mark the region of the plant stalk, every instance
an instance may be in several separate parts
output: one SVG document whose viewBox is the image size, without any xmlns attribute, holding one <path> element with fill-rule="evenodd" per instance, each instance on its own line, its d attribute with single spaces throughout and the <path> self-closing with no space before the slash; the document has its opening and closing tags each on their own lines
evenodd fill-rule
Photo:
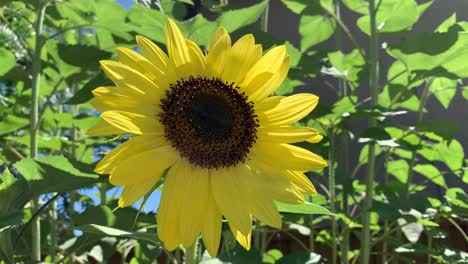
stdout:
<svg viewBox="0 0 468 264">
<path fill-rule="evenodd" d="M 185 252 L 186 264 L 196 264 L 199 262 L 197 261 L 198 243 L 199 239 L 197 238 L 191 246 L 187 248 Z"/>
<path fill-rule="evenodd" d="M 268 32 L 268 28 L 269 10 L 269 2 L 267 2 L 267 4 L 263 13 L 260 19 L 261 26 L 261 30 L 265 32 Z"/>
<path fill-rule="evenodd" d="M 35 47 L 32 60 L 32 95 L 30 119 L 30 157 L 35 158 L 38 152 L 37 133 L 39 129 L 38 123 L 39 103 L 40 80 L 42 64 L 41 63 L 41 54 L 43 46 L 43 41 L 41 37 L 46 8 L 46 4 L 45 0 L 39 0 L 39 4 L 36 15 L 36 19 L 34 27 L 35 33 Z M 32 260 L 37 261 L 41 261 L 41 241 L 40 216 L 34 219 L 32 226 Z M 39 206 L 38 198 L 33 198 L 31 203 L 33 211 L 38 210 Z"/>
<path fill-rule="evenodd" d="M 336 207 L 335 209 L 336 201 L 335 170 L 334 165 L 335 161 L 334 154 L 335 152 L 333 126 L 329 131 L 329 151 L 328 155 L 329 169 L 329 188 L 330 210 L 332 213 L 336 213 Z M 336 264 L 337 262 L 337 222 L 335 217 L 331 215 L 331 220 L 332 228 L 331 232 L 332 246 L 332 264 Z"/>
<path fill-rule="evenodd" d="M 339 172 L 343 175 L 343 198 L 342 202 L 343 212 L 347 217 L 349 215 L 348 202 L 348 188 L 345 187 L 346 181 L 345 177 L 348 170 L 348 138 L 347 131 L 343 130 L 341 138 L 342 147 L 342 151 L 341 159 L 338 163 Z M 345 264 L 348 262 L 349 242 L 349 230 L 346 224 L 342 222 L 343 228 L 343 236 L 341 240 L 341 253 L 340 255 L 341 259 L 341 263 Z M 343 52 L 343 27 L 337 27 L 335 31 L 336 46 L 339 51 Z M 341 98 L 348 96 L 347 82 L 343 79 L 338 79 L 339 90 L 339 94 Z M 335 0 L 334 3 L 335 16 L 335 20 L 340 24 L 341 20 L 340 0 Z"/>
<path fill-rule="evenodd" d="M 365 183 L 366 181 L 366 193 L 362 215 L 363 230 L 361 236 L 361 264 L 369 264 L 371 252 L 370 215 L 371 215 L 373 196 L 373 184 L 375 177 L 375 162 L 376 158 L 375 151 L 375 142 L 371 142 L 369 145 L 369 149 L 368 168 Z M 376 23 L 376 9 L 375 0 L 369 0 L 370 31 L 370 57 L 369 61 L 370 71 L 370 83 L 371 105 L 373 107 L 377 106 L 378 101 L 379 87 L 378 83 L 379 77 L 379 65 L 378 42 L 378 35 Z M 369 127 L 375 127 L 377 123 L 377 119 L 371 116 L 369 123 Z"/>
</svg>

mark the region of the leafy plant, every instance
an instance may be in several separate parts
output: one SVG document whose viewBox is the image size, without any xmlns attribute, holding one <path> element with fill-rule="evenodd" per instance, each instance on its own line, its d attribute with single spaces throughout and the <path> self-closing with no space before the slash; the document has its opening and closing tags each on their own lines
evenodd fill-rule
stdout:
<svg viewBox="0 0 468 264">
<path fill-rule="evenodd" d="M 235 37 L 251 31 L 266 48 L 285 43 L 291 60 L 291 71 L 277 94 L 286 95 L 301 91 L 310 91 L 320 96 L 321 91 L 310 88 L 310 79 L 317 79 L 336 91 L 337 97 L 332 105 L 323 105 L 299 124 L 318 129 L 326 138 L 319 144 L 300 144 L 328 157 L 329 169 L 307 174 L 317 186 L 318 195 L 307 197 L 308 203 L 296 206 L 277 203 L 284 221 L 283 230 L 273 230 L 256 223 L 253 238 L 254 249 L 247 252 L 236 245 L 229 232 L 223 232 L 223 248 L 216 257 L 205 254 L 201 245 L 197 260 L 201 263 L 349 263 L 423 262 L 460 263 L 467 261 L 466 244 L 468 161 L 464 151 L 467 142 L 460 142 L 460 125 L 449 119 L 435 119 L 429 100 L 439 103 L 442 109 L 449 109 L 455 99 L 466 104 L 468 90 L 463 82 L 468 76 L 468 24 L 453 14 L 431 32 L 411 32 L 416 23 L 424 23 L 424 12 L 432 7 L 433 1 L 419 3 L 414 0 L 316 0 L 281 0 L 281 5 L 298 18 L 299 47 L 271 36 L 268 27 L 273 1 L 264 0 L 241 8 L 232 1 L 140 1 L 125 8 L 113 0 L 25 1 L 0 0 L 0 263 L 13 263 L 33 260 L 54 263 L 96 262 L 148 263 L 156 261 L 182 262 L 184 248 L 167 253 L 156 234 L 154 199 L 147 197 L 132 208 L 117 209 L 116 189 L 109 186 L 107 176 L 94 173 L 94 163 L 106 152 L 120 144 L 125 138 L 88 137 L 83 133 L 98 121 L 97 114 L 89 104 L 94 87 L 111 84 L 99 68 L 99 59 L 114 59 L 117 46 L 135 49 L 134 36 L 142 34 L 163 46 L 163 29 L 168 17 L 176 19 L 185 36 L 206 48 L 216 28 L 222 26 Z M 352 13 L 353 25 L 343 20 L 342 13 Z M 358 35 L 367 37 L 369 43 L 360 43 Z M 462 241 L 454 245 L 447 242 L 454 237 Z M 330 46 L 319 45 L 326 41 Z"/>
</svg>

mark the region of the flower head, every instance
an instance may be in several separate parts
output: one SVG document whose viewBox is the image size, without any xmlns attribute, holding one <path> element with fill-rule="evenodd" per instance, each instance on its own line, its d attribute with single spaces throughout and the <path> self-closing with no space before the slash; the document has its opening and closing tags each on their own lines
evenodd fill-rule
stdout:
<svg viewBox="0 0 468 264">
<path fill-rule="evenodd" d="M 227 220 L 230 228 L 239 243 L 249 250 L 253 217 L 273 227 L 281 228 L 281 217 L 273 201 L 295 204 L 304 202 L 303 193 L 315 194 L 316 190 L 303 172 L 323 168 L 328 164 L 320 157 L 309 151 L 290 144 L 303 141 L 318 142 L 322 137 L 315 129 L 290 125 L 310 113 L 318 103 L 318 96 L 304 93 L 286 97 L 271 95 L 280 85 L 287 75 L 291 63 L 284 46 L 277 46 L 263 54 L 262 45 L 256 44 L 253 35 L 245 35 L 232 45 L 230 37 L 223 27 L 215 33 L 206 56 L 195 43 L 184 38 L 177 25 L 169 19 L 165 29 L 167 54 L 151 41 L 141 36 L 136 37 L 142 55 L 125 48 L 118 49 L 119 61 L 101 61 L 102 68 L 116 86 L 95 88 L 92 103 L 101 113 L 102 120 L 94 127 L 88 131 L 89 135 L 130 134 L 134 136 L 107 154 L 96 167 L 97 173 L 110 174 L 110 181 L 113 185 L 125 187 L 118 203 L 122 207 L 131 205 L 151 190 L 167 169 L 162 196 L 157 215 L 158 233 L 166 248 L 172 250 L 182 243 L 186 248 L 201 234 L 210 255 L 216 255 L 219 246 L 222 218 Z"/>
</svg>

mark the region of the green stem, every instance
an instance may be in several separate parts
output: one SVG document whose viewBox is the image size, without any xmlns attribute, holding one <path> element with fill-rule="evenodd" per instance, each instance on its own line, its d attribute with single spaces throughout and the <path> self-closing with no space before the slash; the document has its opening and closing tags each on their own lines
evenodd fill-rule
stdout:
<svg viewBox="0 0 468 264">
<path fill-rule="evenodd" d="M 32 95 L 30 121 L 30 154 L 31 158 L 36 158 L 38 150 L 37 137 L 38 128 L 39 98 L 41 67 L 41 53 L 43 46 L 43 41 L 41 36 L 45 14 L 46 6 L 45 0 L 39 0 L 39 4 L 36 15 L 36 20 L 34 28 L 35 30 L 35 47 L 32 60 Z M 37 217 L 32 224 L 32 260 L 37 261 L 41 261 L 41 240 L 40 217 Z M 33 212 L 39 208 L 38 202 L 38 198 L 34 198 L 31 203 Z"/>
<path fill-rule="evenodd" d="M 0 233 L 0 252 L 3 254 L 0 254 L 0 259 L 4 259 L 5 263 L 13 263 L 13 259 L 12 258 L 14 250 L 13 249 L 11 241 L 11 231 L 12 230 L 8 229 L 1 232 Z"/>
<path fill-rule="evenodd" d="M 335 164 L 334 154 L 335 150 L 334 149 L 334 139 L 333 126 L 329 131 L 329 151 L 328 155 L 329 163 L 329 188 L 330 210 L 332 213 L 336 213 L 336 207 L 335 209 L 336 199 L 335 175 L 334 162 Z M 337 224 L 336 219 L 333 215 L 331 218 L 332 230 L 331 229 L 332 248 L 332 264 L 337 264 Z"/>
<path fill-rule="evenodd" d="M 348 170 L 348 139 L 347 130 L 343 130 L 341 139 L 342 143 L 341 159 L 338 164 L 339 168 L 339 173 L 345 174 Z M 344 264 L 348 262 L 349 242 L 349 238 L 350 234 L 349 229 L 345 223 L 342 223 L 343 227 L 343 237 L 341 241 L 341 262 Z M 347 216 L 349 215 L 348 204 L 348 188 L 345 187 L 345 182 L 343 179 L 343 198 L 342 203 L 343 209 L 343 213 Z M 343 43 L 342 36 L 343 26 L 336 28 L 335 34 L 336 42 L 336 46 L 339 51 L 343 52 Z M 344 79 L 339 79 L 338 81 L 340 97 L 346 97 L 348 94 L 347 83 Z M 340 0 L 334 0 L 335 20 L 339 21 L 338 23 L 342 22 L 341 19 Z"/>
<path fill-rule="evenodd" d="M 199 263 L 197 261 L 198 243 L 198 237 L 191 246 L 186 249 L 185 254 L 186 260 L 186 264 L 195 264 Z"/>
<path fill-rule="evenodd" d="M 363 228 L 361 236 L 361 264 L 369 264 L 371 254 L 370 217 L 372 208 L 373 194 L 373 185 L 375 177 L 375 162 L 376 158 L 375 151 L 375 142 L 371 142 L 369 145 L 369 149 L 368 168 L 365 183 L 366 181 L 366 193 L 362 215 L 362 220 Z M 370 31 L 370 57 L 369 61 L 370 71 L 370 83 L 371 105 L 373 107 L 377 106 L 379 90 L 378 82 L 379 76 L 378 34 L 376 24 L 376 11 L 375 0 L 369 0 Z M 369 123 L 369 127 L 375 127 L 378 121 L 373 117 L 371 117 Z"/>
<path fill-rule="evenodd" d="M 307 220 L 308 218 L 308 224 L 310 229 L 309 242 L 309 252 L 314 252 L 315 248 L 314 241 L 315 241 L 314 230 L 313 219 L 314 221 L 314 217 L 311 213 L 311 215 L 308 215 Z M 309 195 L 308 201 L 311 202 L 313 202 L 312 196 Z"/>
<path fill-rule="evenodd" d="M 432 236 L 430 235 L 428 235 L 428 244 L 427 248 L 428 246 L 427 260 L 427 264 L 431 264 L 432 262 L 432 253 L 431 255 L 432 247 Z"/>
<path fill-rule="evenodd" d="M 268 27 L 269 9 L 269 2 L 267 2 L 267 4 L 263 13 L 261 17 L 261 19 L 260 24 L 261 22 L 261 27 L 262 31 L 266 32 L 268 31 Z"/>
<path fill-rule="evenodd" d="M 55 260 L 56 255 L 57 251 L 57 224 L 58 226 L 57 219 L 57 204 L 56 200 L 54 200 L 51 205 L 49 212 L 50 230 L 49 237 L 50 235 L 49 253 L 50 258 L 51 256 L 51 262 L 54 262 Z"/>
<path fill-rule="evenodd" d="M 264 230 L 263 228 L 260 232 L 260 249 L 261 255 L 262 257 L 265 253 L 268 245 L 267 244 L 267 234 L 266 225 Z"/>
<path fill-rule="evenodd" d="M 385 187 L 388 182 L 388 168 L 387 170 L 388 163 L 389 157 L 390 159 L 391 150 L 390 150 L 386 152 L 384 158 L 384 169 L 385 167 L 384 176 L 384 185 Z M 382 263 L 385 263 L 386 261 L 387 256 L 388 252 L 388 248 L 387 239 L 384 239 L 382 243 Z M 387 230 L 389 230 L 389 221 L 385 220 L 384 223 L 384 229 L 383 227 L 384 232 Z"/>
</svg>

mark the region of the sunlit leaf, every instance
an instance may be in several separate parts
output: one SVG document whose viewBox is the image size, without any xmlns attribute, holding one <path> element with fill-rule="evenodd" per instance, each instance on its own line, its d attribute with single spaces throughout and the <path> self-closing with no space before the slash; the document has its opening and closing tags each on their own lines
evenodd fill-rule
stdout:
<svg viewBox="0 0 468 264">
<path fill-rule="evenodd" d="M 278 202 L 275 202 L 275 203 L 277 207 L 280 212 L 294 213 L 303 214 L 318 214 L 333 215 L 329 210 L 321 206 L 308 202 L 304 202 L 303 204 L 299 204 L 295 205 L 282 203 Z"/>
</svg>

